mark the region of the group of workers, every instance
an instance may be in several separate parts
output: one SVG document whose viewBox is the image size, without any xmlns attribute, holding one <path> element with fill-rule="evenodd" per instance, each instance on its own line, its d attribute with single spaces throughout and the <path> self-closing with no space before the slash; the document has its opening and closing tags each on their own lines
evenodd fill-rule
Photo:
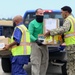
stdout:
<svg viewBox="0 0 75 75">
<path fill-rule="evenodd" d="M 48 64 L 49 57 L 49 53 L 47 49 L 46 50 L 46 45 L 43 45 L 41 41 L 37 39 L 39 34 L 43 34 L 43 20 L 44 14 L 43 9 L 39 8 L 35 11 L 36 18 L 34 20 L 29 23 L 28 30 L 23 23 L 23 19 L 22 16 L 19 15 L 14 17 L 13 20 L 13 24 L 16 25 L 16 26 L 12 35 L 11 39 L 11 43 L 7 45 L 5 45 L 4 50 L 11 50 L 12 55 L 11 58 L 11 63 L 12 67 L 11 74 L 14 75 L 27 75 L 27 73 L 23 68 L 24 64 L 28 64 L 29 59 L 29 55 L 30 55 L 31 63 L 31 75 L 46 75 Z M 64 34 L 64 38 L 65 42 L 66 45 L 65 50 L 67 50 L 67 58 L 68 56 L 66 68 L 67 70 L 67 75 L 75 75 L 75 47 L 74 49 L 75 45 L 75 20 L 71 13 L 72 11 L 71 7 L 67 6 L 65 6 L 61 8 L 61 14 L 64 19 L 64 22 L 62 27 L 51 30 L 47 30 L 49 31 L 44 34 L 45 37 L 52 36 L 54 36 L 58 34 Z"/>
</svg>

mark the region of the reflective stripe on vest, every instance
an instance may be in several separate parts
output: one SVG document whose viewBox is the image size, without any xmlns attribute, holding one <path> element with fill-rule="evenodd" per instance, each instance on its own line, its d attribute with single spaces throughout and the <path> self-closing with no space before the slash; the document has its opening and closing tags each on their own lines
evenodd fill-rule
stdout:
<svg viewBox="0 0 75 75">
<path fill-rule="evenodd" d="M 73 24 L 74 32 L 68 33 L 70 34 L 65 34 L 64 38 L 65 36 L 65 38 L 73 36 L 75 36 L 75 24 L 74 20 L 70 17 L 67 19 L 71 21 L 72 24 L 73 22 L 72 26 Z"/>
<path fill-rule="evenodd" d="M 64 38 L 65 36 L 64 40 L 66 44 L 66 45 L 70 45 L 75 44 L 75 18 L 70 15 L 71 16 L 67 16 L 69 17 L 65 20 L 69 20 L 70 22 L 71 27 L 69 31 L 65 33 L 64 34 Z"/>
<path fill-rule="evenodd" d="M 70 36 L 75 36 L 75 33 L 71 33 L 66 35 L 65 34 L 65 38 L 72 37 Z"/>
<path fill-rule="evenodd" d="M 32 44 L 27 42 L 25 44 L 25 42 L 21 42 L 20 45 L 21 46 L 30 46 Z M 18 47 L 16 45 L 11 48 L 13 48 Z"/>
<path fill-rule="evenodd" d="M 26 56 L 27 52 L 27 49 L 25 44 L 24 49 L 24 53 Z M 26 31 L 27 29 L 24 30 L 24 28 L 20 26 L 22 30 L 21 31 L 23 30 L 25 32 L 22 34 L 26 35 Z M 26 37 L 24 35 L 23 40 L 25 43 L 26 41 Z"/>
<path fill-rule="evenodd" d="M 12 47 L 12 51 L 11 49 L 12 53 L 13 56 L 20 55 L 30 55 L 31 51 L 30 41 L 30 37 L 29 33 L 27 29 L 24 25 L 21 25 L 16 27 L 19 28 L 21 30 L 22 34 L 21 42 L 19 46 L 16 46 L 16 45 Z M 29 36 L 27 39 L 26 36 Z"/>
</svg>

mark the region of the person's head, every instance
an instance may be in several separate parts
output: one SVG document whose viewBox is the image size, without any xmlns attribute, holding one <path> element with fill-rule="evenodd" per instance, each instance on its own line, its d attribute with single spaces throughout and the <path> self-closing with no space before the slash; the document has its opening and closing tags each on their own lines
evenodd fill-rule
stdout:
<svg viewBox="0 0 75 75">
<path fill-rule="evenodd" d="M 37 8 L 35 12 L 36 16 L 36 21 L 41 23 L 42 21 L 43 23 L 43 18 L 44 14 L 43 9 L 39 8 L 38 9 Z"/>
<path fill-rule="evenodd" d="M 14 17 L 13 20 L 13 26 L 15 26 L 24 21 L 23 20 L 23 19 L 21 15 L 18 15 Z"/>
<path fill-rule="evenodd" d="M 61 14 L 64 19 L 68 17 L 71 13 L 72 11 L 71 7 L 67 6 L 65 6 L 61 8 Z"/>
</svg>

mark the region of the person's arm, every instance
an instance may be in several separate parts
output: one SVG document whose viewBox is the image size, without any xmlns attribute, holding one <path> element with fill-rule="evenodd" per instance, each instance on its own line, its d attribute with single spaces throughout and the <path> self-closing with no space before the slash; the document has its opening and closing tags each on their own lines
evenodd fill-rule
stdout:
<svg viewBox="0 0 75 75">
<path fill-rule="evenodd" d="M 17 45 L 19 45 L 21 40 L 22 34 L 21 30 L 18 28 L 17 27 L 13 35 L 14 42 L 15 40 L 17 43 Z"/>
<path fill-rule="evenodd" d="M 34 32 L 34 26 L 31 22 L 28 27 L 28 29 L 30 33 L 30 39 L 33 41 L 38 40 L 33 36 Z"/>
<path fill-rule="evenodd" d="M 14 42 L 10 43 L 12 44 L 6 45 L 5 46 L 3 49 L 5 50 L 9 50 L 9 48 L 13 47 L 15 45 L 19 45 L 21 40 L 22 34 L 21 30 L 17 28 L 16 29 L 14 32 L 13 36 Z"/>
<path fill-rule="evenodd" d="M 51 35 L 54 36 L 52 35 L 62 34 L 69 31 L 71 27 L 70 22 L 69 20 L 66 20 L 63 25 L 62 27 L 56 29 L 50 30 L 50 35 Z"/>
</svg>

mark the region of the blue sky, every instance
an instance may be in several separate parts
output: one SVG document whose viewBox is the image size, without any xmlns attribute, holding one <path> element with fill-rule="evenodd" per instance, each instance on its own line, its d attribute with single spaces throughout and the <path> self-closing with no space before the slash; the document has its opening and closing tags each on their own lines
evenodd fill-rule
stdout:
<svg viewBox="0 0 75 75">
<path fill-rule="evenodd" d="M 72 8 L 74 16 L 75 16 L 75 7 L 74 9 L 75 5 L 74 7 L 75 3 L 75 0 L 0 0 L 0 18 L 12 18 L 17 15 L 22 15 L 23 16 L 26 10 L 33 10 L 38 8 L 49 9 L 55 9 L 60 10 L 61 8 L 62 7 L 66 5 L 70 6 Z"/>
</svg>

